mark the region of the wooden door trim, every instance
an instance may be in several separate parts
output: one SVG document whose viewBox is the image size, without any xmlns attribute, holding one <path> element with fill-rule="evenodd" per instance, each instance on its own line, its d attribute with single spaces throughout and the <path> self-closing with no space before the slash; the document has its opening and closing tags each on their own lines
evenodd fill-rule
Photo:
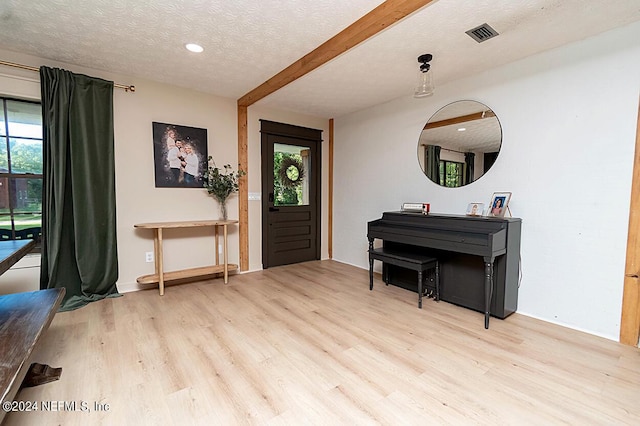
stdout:
<svg viewBox="0 0 640 426">
<path fill-rule="evenodd" d="M 333 154 L 334 142 L 334 120 L 333 118 L 329 120 L 328 156 L 328 211 L 328 255 L 329 259 L 333 259 L 332 245 L 333 241 L 332 234 L 333 236 L 333 170 L 334 158 Z"/>
<path fill-rule="evenodd" d="M 239 201 L 239 262 L 241 271 L 247 271 L 249 267 L 249 238 L 248 203 L 248 185 L 247 181 L 249 172 L 248 167 L 248 133 L 247 129 L 248 117 L 247 106 L 238 106 L 238 170 L 242 170 L 247 174 L 240 178 L 238 195 Z"/>
<path fill-rule="evenodd" d="M 321 142 L 322 140 L 322 130 L 314 129 L 290 124 L 286 124 L 263 119 L 258 120 L 261 125 L 260 132 L 274 135 Z"/>
<path fill-rule="evenodd" d="M 622 309 L 620 332 L 620 342 L 627 345 L 637 346 L 640 335 L 640 224 L 640 105 L 638 112 L 632 185 L 630 207 L 628 235 Z"/>
</svg>

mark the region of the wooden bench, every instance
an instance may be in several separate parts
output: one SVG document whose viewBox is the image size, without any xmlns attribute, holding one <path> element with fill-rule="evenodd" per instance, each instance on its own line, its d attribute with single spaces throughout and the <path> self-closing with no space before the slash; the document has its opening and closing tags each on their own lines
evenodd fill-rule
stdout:
<svg viewBox="0 0 640 426">
<path fill-rule="evenodd" d="M 66 291 L 62 288 L 51 289 L 0 296 L 0 355 L 0 403 L 13 400 L 30 368 L 32 355 L 40 339 L 48 328 L 63 298 Z M 0 423 L 6 413 L 6 410 L 0 410 Z"/>
<path fill-rule="evenodd" d="M 423 254 L 413 252 L 396 250 L 385 248 L 371 248 L 368 250 L 369 256 L 369 264 L 370 290 L 373 290 L 373 266 L 374 260 L 378 260 L 388 264 L 399 266 L 410 270 L 417 271 L 418 275 L 418 307 L 422 309 L 423 285 L 423 278 L 424 272 L 431 269 L 435 269 L 435 293 L 434 297 L 437 302 L 440 297 L 440 292 L 439 263 L 437 259 Z M 384 280 L 388 285 L 388 278 Z"/>
</svg>

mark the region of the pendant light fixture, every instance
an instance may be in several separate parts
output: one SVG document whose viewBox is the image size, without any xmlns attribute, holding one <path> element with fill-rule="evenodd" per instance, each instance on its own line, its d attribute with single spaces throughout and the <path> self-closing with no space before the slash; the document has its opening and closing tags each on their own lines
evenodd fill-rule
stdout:
<svg viewBox="0 0 640 426">
<path fill-rule="evenodd" d="M 418 80 L 414 95 L 415 98 L 420 98 L 430 96 L 434 93 L 433 74 L 430 70 L 431 66 L 429 63 L 432 59 L 432 54 L 424 54 L 418 57 L 418 61 L 420 64 L 418 76 Z"/>
</svg>

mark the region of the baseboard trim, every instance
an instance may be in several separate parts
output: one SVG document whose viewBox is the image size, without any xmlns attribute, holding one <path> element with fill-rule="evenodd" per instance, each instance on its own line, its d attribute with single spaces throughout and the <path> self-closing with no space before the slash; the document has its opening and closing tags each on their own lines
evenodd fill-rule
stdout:
<svg viewBox="0 0 640 426">
<path fill-rule="evenodd" d="M 131 282 L 133 283 L 117 283 L 116 285 L 119 293 L 125 293 L 138 291 L 142 290 L 146 290 L 152 288 L 157 288 L 157 285 L 141 284 L 140 284 L 136 282 Z"/>
</svg>

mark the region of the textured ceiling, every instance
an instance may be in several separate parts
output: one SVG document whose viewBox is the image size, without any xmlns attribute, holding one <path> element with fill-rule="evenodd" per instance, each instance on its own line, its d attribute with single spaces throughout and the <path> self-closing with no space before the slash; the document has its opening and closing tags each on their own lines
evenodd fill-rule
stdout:
<svg viewBox="0 0 640 426">
<path fill-rule="evenodd" d="M 380 4 L 380 0 L 232 0 L 0 0 L 0 48 L 34 55 L 62 62 L 174 84 L 226 97 L 237 99 L 327 40 Z M 436 85 L 478 73 L 527 56 L 640 20 L 640 0 L 473 0 L 439 0 L 259 102 L 263 105 L 326 117 L 335 117 L 412 93 L 418 65 L 416 58 L 423 53 L 434 54 L 432 64 Z M 486 22 L 501 35 L 478 45 L 464 31 Z M 194 54 L 183 49 L 187 42 L 200 43 L 206 50 L 201 54 Z"/>
</svg>

